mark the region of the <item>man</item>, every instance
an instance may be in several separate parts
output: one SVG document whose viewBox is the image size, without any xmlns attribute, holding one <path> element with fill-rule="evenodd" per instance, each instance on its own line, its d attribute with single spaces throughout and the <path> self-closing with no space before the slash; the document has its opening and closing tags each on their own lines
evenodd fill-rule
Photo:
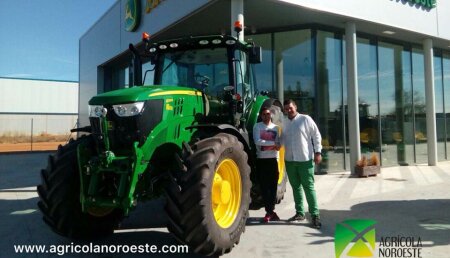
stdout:
<svg viewBox="0 0 450 258">
<path fill-rule="evenodd" d="M 303 206 L 303 196 L 302 187 L 304 191 L 312 221 L 313 227 L 320 229 L 321 225 L 314 184 L 314 162 L 317 166 L 321 161 L 321 135 L 316 124 L 310 116 L 299 114 L 297 111 L 297 107 L 294 101 L 290 99 L 284 102 L 284 109 L 287 114 L 287 118 L 283 124 L 283 134 L 282 139 L 285 149 L 285 159 L 286 169 L 290 183 L 293 189 L 293 193 L 295 204 L 296 214 L 288 221 L 300 221 L 305 219 L 305 214 Z"/>
<path fill-rule="evenodd" d="M 271 122 L 271 111 L 267 108 L 263 107 L 260 112 L 260 115 L 262 122 L 256 123 L 253 129 L 253 137 L 257 152 L 257 158 L 256 162 L 257 170 L 257 175 L 261 188 L 261 192 L 265 206 L 266 215 L 262 220 L 262 222 L 276 221 L 280 220 L 278 216 L 274 211 L 276 202 L 277 184 L 279 172 L 278 171 L 278 151 L 280 147 L 279 130 L 279 126 Z"/>
</svg>

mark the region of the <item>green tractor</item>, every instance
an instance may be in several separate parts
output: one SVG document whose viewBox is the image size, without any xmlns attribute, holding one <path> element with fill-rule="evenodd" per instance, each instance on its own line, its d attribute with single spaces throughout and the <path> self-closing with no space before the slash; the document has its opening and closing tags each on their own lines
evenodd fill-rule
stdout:
<svg viewBox="0 0 450 258">
<path fill-rule="evenodd" d="M 153 200 L 165 195 L 169 231 L 182 243 L 189 245 L 194 252 L 209 255 L 219 255 L 229 252 L 238 241 L 245 228 L 249 207 L 256 209 L 263 207 L 255 174 L 255 148 L 252 137 L 252 128 L 257 121 L 260 109 L 264 106 L 270 107 L 278 124 L 282 118 L 281 103 L 262 93 L 257 93 L 251 64 L 261 62 L 261 48 L 229 36 L 212 36 L 192 37 L 160 42 L 153 42 L 147 38 L 136 48 L 130 45 L 133 58 L 130 79 L 132 87 L 99 94 L 89 101 L 89 112 L 90 126 L 73 130 L 84 135 L 58 148 L 56 154 L 49 156 L 47 168 L 41 171 L 41 183 L 37 188 L 40 199 L 38 205 L 43 214 L 44 221 L 58 234 L 74 239 L 93 239 L 112 234 L 122 219 L 142 201 Z M 142 64 L 145 60 L 154 65 L 154 85 L 142 86 Z M 280 157 L 279 167 L 280 171 L 278 201 L 283 198 L 286 182 L 283 163 Z"/>
</svg>

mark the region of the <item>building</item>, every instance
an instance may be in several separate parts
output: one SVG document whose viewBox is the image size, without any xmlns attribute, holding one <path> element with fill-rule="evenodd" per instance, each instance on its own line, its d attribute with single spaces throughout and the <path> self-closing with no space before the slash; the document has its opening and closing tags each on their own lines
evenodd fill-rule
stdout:
<svg viewBox="0 0 450 258">
<path fill-rule="evenodd" d="M 329 171 L 349 170 L 362 155 L 373 152 L 378 153 L 383 166 L 423 163 L 435 165 L 437 161 L 450 159 L 450 145 L 446 143 L 450 138 L 450 27 L 450 2 L 431 0 L 264 0 L 136 0 L 119 0 L 80 40 L 80 125 L 87 125 L 87 101 L 96 93 L 127 87 L 130 58 L 128 43 L 138 44 L 144 31 L 149 33 L 156 39 L 166 39 L 191 35 L 220 34 L 231 34 L 231 26 L 240 13 L 244 16 L 245 36 L 264 48 L 263 63 L 255 66 L 259 90 L 267 90 L 274 96 L 283 99 L 292 98 L 296 100 L 301 112 L 310 114 L 319 125 L 323 137 L 325 168 Z M 128 19 L 133 6 L 140 4 L 141 9 L 137 13 L 135 21 Z"/>
<path fill-rule="evenodd" d="M 41 134 L 62 135 L 66 135 L 70 134 L 70 129 L 76 127 L 78 116 L 78 82 L 29 79 L 5 78 L 0 78 L 0 137 L 13 137 L 30 136 L 32 134 L 36 136 Z"/>
</svg>

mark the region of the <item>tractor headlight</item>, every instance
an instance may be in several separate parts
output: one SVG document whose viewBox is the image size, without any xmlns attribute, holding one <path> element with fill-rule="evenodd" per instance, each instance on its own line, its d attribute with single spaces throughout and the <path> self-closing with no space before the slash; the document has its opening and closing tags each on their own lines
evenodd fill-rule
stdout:
<svg viewBox="0 0 450 258">
<path fill-rule="evenodd" d="M 89 117 L 101 117 L 103 115 L 106 115 L 106 109 L 101 105 L 89 105 Z M 105 114 L 104 113 L 105 111 Z"/>
<path fill-rule="evenodd" d="M 125 117 L 134 116 L 140 114 L 143 109 L 144 105 L 144 102 L 135 102 L 137 103 L 123 104 L 117 105 L 113 105 L 114 112 L 119 116 L 121 117 Z"/>
</svg>

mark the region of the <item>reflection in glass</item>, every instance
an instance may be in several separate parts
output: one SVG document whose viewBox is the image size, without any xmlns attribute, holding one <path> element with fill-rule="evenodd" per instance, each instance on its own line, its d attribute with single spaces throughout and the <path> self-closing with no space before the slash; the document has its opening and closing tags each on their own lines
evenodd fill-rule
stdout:
<svg viewBox="0 0 450 258">
<path fill-rule="evenodd" d="M 315 91 L 314 68 L 312 49 L 311 30 L 300 30 L 298 31 L 294 31 L 275 33 L 275 59 L 277 74 L 277 87 L 281 87 L 284 88 L 284 99 L 292 99 L 296 101 L 299 112 L 311 115 L 314 119 L 314 103 Z"/>
<path fill-rule="evenodd" d="M 443 56 L 442 64 L 443 72 L 443 82 L 445 102 L 445 110 L 444 110 L 446 121 L 446 138 L 445 136 L 447 143 L 450 139 L 450 54 L 448 53 L 444 53 Z M 447 160 L 449 157 L 450 147 L 448 143 L 446 146 Z"/>
<path fill-rule="evenodd" d="M 446 139 L 445 134 L 446 136 L 445 128 L 444 95 L 443 89 L 442 70 L 442 59 L 440 55 L 438 56 L 434 56 L 434 74 L 435 82 L 434 80 L 435 86 L 435 109 L 436 125 L 437 147 L 437 153 L 439 162 L 446 159 Z"/>
<path fill-rule="evenodd" d="M 272 51 L 272 45 L 271 34 L 261 34 L 259 35 L 249 35 L 245 40 L 250 40 L 254 42 L 256 46 L 261 46 L 263 51 L 262 54 L 262 63 L 254 65 L 254 69 L 257 89 L 259 91 L 268 91 L 270 97 L 276 97 L 276 89 L 274 88 L 273 77 Z"/>
<path fill-rule="evenodd" d="M 154 79 L 154 65 L 152 65 L 150 61 L 143 63 L 142 68 L 142 75 L 143 85 L 153 85 Z"/>
<path fill-rule="evenodd" d="M 411 94 L 411 65 L 410 52 L 405 50 L 402 45 L 397 45 L 381 42 L 379 42 L 378 50 L 379 70 L 380 104 L 380 114 L 382 145 L 382 162 L 383 166 L 396 165 L 404 165 L 413 163 L 413 147 L 414 143 L 413 132 L 413 119 L 411 109 L 412 103 L 412 99 L 407 96 Z"/>
<path fill-rule="evenodd" d="M 358 80 L 359 102 L 359 113 L 361 154 L 367 156 L 374 152 L 379 154 L 380 149 L 379 132 L 378 96 L 377 83 L 377 59 L 375 42 L 362 38 L 357 38 L 357 51 L 358 55 L 357 59 L 358 65 Z"/>
<path fill-rule="evenodd" d="M 413 76 L 413 92 L 412 96 L 414 105 L 415 129 L 415 153 L 416 163 L 428 163 L 427 144 L 426 117 L 425 89 L 424 64 L 424 57 L 422 49 L 413 49 L 412 54 Z"/>
<path fill-rule="evenodd" d="M 319 31 L 317 31 L 317 89 L 318 125 L 322 136 L 323 154 L 323 162 L 320 167 L 325 170 L 338 171 L 344 169 L 344 156 L 343 121 L 344 111 L 343 113 L 342 94 L 343 89 L 342 80 L 342 41 L 335 33 Z"/>
</svg>

